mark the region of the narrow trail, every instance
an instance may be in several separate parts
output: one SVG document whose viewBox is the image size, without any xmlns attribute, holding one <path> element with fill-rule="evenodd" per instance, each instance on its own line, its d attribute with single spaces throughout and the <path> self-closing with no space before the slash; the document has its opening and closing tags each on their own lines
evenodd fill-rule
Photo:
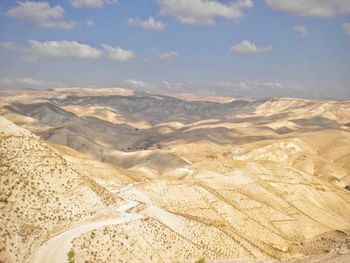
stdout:
<svg viewBox="0 0 350 263">
<path fill-rule="evenodd" d="M 67 254 L 72 247 L 72 241 L 77 237 L 87 232 L 103 227 L 111 225 L 116 225 L 138 220 L 142 219 L 144 217 L 142 215 L 135 213 L 130 213 L 127 211 L 138 205 L 138 202 L 130 200 L 126 200 L 125 203 L 118 207 L 116 211 L 120 213 L 120 216 L 114 219 L 107 220 L 83 224 L 72 228 L 53 237 L 42 245 L 37 251 L 30 262 L 35 263 L 62 263 L 67 262 Z"/>
</svg>

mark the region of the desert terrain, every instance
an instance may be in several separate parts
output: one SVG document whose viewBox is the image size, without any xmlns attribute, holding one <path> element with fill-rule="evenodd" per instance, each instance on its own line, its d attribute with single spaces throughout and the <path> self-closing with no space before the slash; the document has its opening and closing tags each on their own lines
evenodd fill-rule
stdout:
<svg viewBox="0 0 350 263">
<path fill-rule="evenodd" d="M 117 88 L 94 89 L 82 88 L 65 88 L 48 90 L 0 90 L 0 262 L 46 263 L 51 262 L 218 262 L 350 262 L 350 100 L 313 100 L 289 98 L 259 99 L 197 96 L 188 94 L 153 94 Z"/>
</svg>

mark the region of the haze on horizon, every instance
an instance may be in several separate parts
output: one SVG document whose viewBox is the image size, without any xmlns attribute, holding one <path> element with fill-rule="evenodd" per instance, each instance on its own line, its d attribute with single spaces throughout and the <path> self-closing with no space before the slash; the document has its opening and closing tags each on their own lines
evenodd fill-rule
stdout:
<svg viewBox="0 0 350 263">
<path fill-rule="evenodd" d="M 51 1 L 1 1 L 0 9 L 0 89 L 28 88 L 41 89 L 76 86 L 85 87 L 121 87 L 144 91 L 176 93 L 193 93 L 205 95 L 268 97 L 280 96 L 287 97 L 329 98 L 347 99 L 350 95 L 350 4 L 349 0 L 309 1 L 298 0 L 292 1 L 274 0 L 254 1 L 250 0 L 224 1 L 194 0 L 190 1 L 156 0 L 127 1 L 123 0 L 55 0 Z"/>
</svg>

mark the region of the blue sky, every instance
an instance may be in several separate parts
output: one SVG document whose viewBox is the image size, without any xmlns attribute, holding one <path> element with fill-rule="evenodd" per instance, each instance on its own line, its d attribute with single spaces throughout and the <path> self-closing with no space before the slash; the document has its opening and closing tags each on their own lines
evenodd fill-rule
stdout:
<svg viewBox="0 0 350 263">
<path fill-rule="evenodd" d="M 64 0 L 60 1 L 1 1 L 0 6 L 0 88 L 49 88 L 63 86 L 90 86 L 105 87 L 118 86 L 142 90 L 151 90 L 159 92 L 190 92 L 202 94 L 267 97 L 272 96 L 321 97 L 350 98 L 350 0 L 294 0 L 238 1 L 186 0 Z"/>
</svg>

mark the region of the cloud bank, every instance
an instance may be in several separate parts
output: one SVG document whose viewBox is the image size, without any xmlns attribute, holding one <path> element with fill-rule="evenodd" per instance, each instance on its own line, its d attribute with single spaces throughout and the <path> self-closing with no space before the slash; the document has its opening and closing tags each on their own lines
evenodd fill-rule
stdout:
<svg viewBox="0 0 350 263">
<path fill-rule="evenodd" d="M 265 0 L 267 5 L 277 10 L 288 12 L 297 15 L 301 16 L 320 17 L 329 17 L 346 14 L 350 14 L 350 0 Z"/>
<path fill-rule="evenodd" d="M 35 62 L 43 58 L 58 59 L 90 59 L 94 60 L 102 58 L 107 58 L 107 59 L 121 62 L 125 62 L 130 60 L 134 58 L 135 56 L 134 52 L 118 47 L 114 47 L 104 44 L 103 43 L 101 49 L 91 46 L 87 44 L 83 44 L 75 41 L 46 41 L 42 42 L 34 40 L 29 40 L 29 46 L 23 48 L 12 42 L 0 42 L 0 49 L 4 49 L 8 50 L 17 51 L 28 59 L 28 61 Z"/>
<path fill-rule="evenodd" d="M 102 45 L 105 51 L 106 55 L 106 57 L 110 60 L 114 60 L 122 62 L 125 62 L 130 60 L 134 58 L 135 56 L 135 54 L 131 51 L 123 49 L 119 47 L 114 47 L 116 48 L 106 45 Z"/>
<path fill-rule="evenodd" d="M 244 15 L 244 10 L 253 7 L 253 2 L 250 0 L 228 1 L 229 3 L 225 4 L 221 1 L 205 0 L 156 0 L 160 7 L 160 13 L 163 15 L 173 16 L 182 23 L 196 25 L 214 25 L 214 17 L 222 17 L 234 21 L 240 18 Z"/>
<path fill-rule="evenodd" d="M 70 22 L 64 21 L 64 9 L 59 5 L 53 6 L 51 7 L 49 3 L 45 2 L 24 1 L 19 1 L 16 6 L 8 10 L 6 14 L 11 17 L 21 20 L 25 20 L 30 22 L 40 27 L 51 28 L 68 29 L 72 29 L 76 25 L 75 22 L 69 21 Z"/>
<path fill-rule="evenodd" d="M 102 56 L 102 52 L 99 50 L 86 44 L 82 44 L 75 41 L 50 41 L 42 42 L 31 40 L 29 42 L 30 47 L 26 50 L 32 56 L 38 58 L 42 57 L 53 58 L 67 58 L 90 59 L 97 59 Z"/>
</svg>

